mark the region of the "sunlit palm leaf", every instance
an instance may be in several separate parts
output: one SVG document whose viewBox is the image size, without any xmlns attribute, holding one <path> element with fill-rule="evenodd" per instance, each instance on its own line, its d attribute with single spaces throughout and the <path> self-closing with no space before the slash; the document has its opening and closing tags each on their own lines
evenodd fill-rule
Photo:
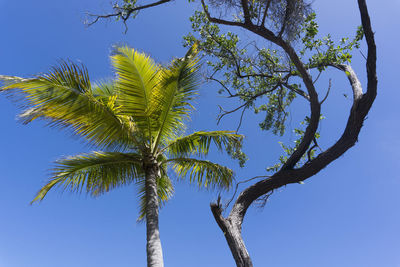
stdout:
<svg viewBox="0 0 400 267">
<path fill-rule="evenodd" d="M 183 132 L 185 128 L 184 120 L 189 118 L 190 113 L 194 108 L 190 103 L 197 94 L 197 90 L 200 82 L 199 71 L 198 58 L 196 58 L 197 52 L 196 46 L 193 46 L 189 51 L 184 58 L 179 59 L 175 59 L 169 68 L 163 70 L 160 85 L 153 92 L 154 103 L 153 108 L 156 112 L 159 110 L 161 111 L 158 117 L 160 127 L 159 127 L 155 144 L 156 147 L 161 140 L 166 140 L 174 138 Z"/>
<path fill-rule="evenodd" d="M 138 52 L 131 48 L 127 47 L 117 47 L 113 56 L 111 56 L 113 66 L 117 75 L 116 86 L 118 88 L 119 94 L 120 110 L 121 114 L 131 116 L 133 117 L 138 128 L 140 128 L 142 132 L 146 132 L 149 139 L 151 138 L 155 122 L 151 120 L 149 112 L 151 104 L 152 90 L 158 85 L 158 67 L 152 59 L 146 55 Z"/>
<path fill-rule="evenodd" d="M 195 154 L 199 156 L 206 156 L 209 152 L 210 145 L 213 143 L 220 151 L 226 150 L 230 147 L 240 146 L 243 138 L 243 136 L 239 135 L 232 131 L 220 131 L 200 132 L 201 131 L 182 137 L 177 138 L 169 143 L 167 149 L 167 153 L 174 157 L 186 157 Z"/>
<path fill-rule="evenodd" d="M 115 85 L 115 82 L 111 80 L 112 81 L 98 81 L 93 85 L 91 90 L 93 95 L 95 99 L 101 102 L 107 102 L 108 97 L 113 97 L 118 96 L 118 92 Z"/>
<path fill-rule="evenodd" d="M 189 177 L 190 183 L 197 183 L 198 187 L 214 188 L 216 187 L 221 188 L 228 189 L 231 185 L 233 178 L 233 171 L 226 167 L 213 163 L 209 161 L 190 158 L 176 158 L 167 160 L 167 162 L 172 163 L 172 166 L 179 178 Z"/>
<path fill-rule="evenodd" d="M 56 166 L 53 170 L 53 174 L 51 179 L 38 193 L 32 202 L 38 201 L 43 199 L 51 188 L 55 186 L 62 188 L 63 190 L 80 193 L 83 192 L 96 196 L 117 187 L 127 185 L 144 176 L 143 172 L 140 155 L 132 153 L 102 152 L 91 152 L 93 153 L 75 156 L 60 160 L 56 162 Z"/>
<path fill-rule="evenodd" d="M 19 97 L 28 109 L 21 114 L 21 119 L 26 123 L 41 117 L 47 119 L 52 126 L 70 128 L 77 134 L 85 137 L 92 144 L 102 147 L 116 147 L 127 146 L 132 143 L 129 126 L 124 124 L 123 120 L 118 118 L 115 106 L 111 106 L 98 101 L 92 93 L 88 76 L 85 69 L 81 69 L 72 63 L 68 66 L 64 63 L 58 67 L 54 67 L 50 73 L 31 79 L 25 79 L 14 77 L 9 78 L 7 85 L 1 88 L 1 90 L 9 93 L 10 95 Z M 7 78 L 3 76 L 3 81 Z"/>
<path fill-rule="evenodd" d="M 85 66 L 76 64 L 72 62 L 68 61 L 61 61 L 59 65 L 55 67 L 52 67 L 49 73 L 42 76 L 43 78 L 47 80 L 52 84 L 57 85 L 63 87 L 67 87 L 76 90 L 81 93 L 90 92 L 91 88 L 91 84 L 88 72 Z"/>
</svg>

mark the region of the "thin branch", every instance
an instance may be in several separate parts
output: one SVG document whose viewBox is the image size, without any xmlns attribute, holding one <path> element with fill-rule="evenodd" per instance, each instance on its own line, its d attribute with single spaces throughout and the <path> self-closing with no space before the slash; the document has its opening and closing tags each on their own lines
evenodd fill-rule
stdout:
<svg viewBox="0 0 400 267">
<path fill-rule="evenodd" d="M 360 53 L 365 60 L 367 60 L 367 57 L 365 56 L 361 50 L 359 50 Z"/>
<path fill-rule="evenodd" d="M 313 139 L 314 145 L 311 147 L 310 148 L 307 153 L 308 161 L 309 163 L 312 159 L 311 158 L 311 154 L 313 150 L 313 149 L 317 147 L 321 149 L 318 144 L 316 140 L 316 138 Z"/>
<path fill-rule="evenodd" d="M 227 48 L 215 37 L 214 33 L 210 32 L 206 29 L 207 32 L 213 40 L 215 42 L 219 45 L 219 47 L 228 52 L 231 56 L 234 63 L 236 69 L 235 74 L 240 78 L 258 77 L 267 78 L 274 78 L 274 76 L 269 74 L 261 73 L 246 74 L 242 74 L 241 71 L 240 61 L 235 54 L 231 50 Z M 254 42 L 253 45 L 258 51 L 262 50 L 258 48 Z M 267 58 L 268 61 L 275 65 L 275 64 L 271 59 Z M 271 72 L 284 72 L 282 71 L 277 71 L 273 69 L 272 70 L 270 69 Z M 289 73 L 287 74 L 291 74 L 291 72 L 290 71 L 284 71 Z M 253 43 L 249 43 L 248 45 L 252 44 Z M 256 65 L 252 67 L 257 67 Z M 246 48 L 246 47 L 247 46 L 243 47 Z"/>
<path fill-rule="evenodd" d="M 209 32 L 206 28 L 208 34 L 210 35 L 214 42 L 216 42 L 219 46 L 222 49 L 228 52 L 231 56 L 236 68 L 236 75 L 241 78 L 245 77 L 241 75 L 240 66 L 239 60 L 238 59 L 234 53 L 229 49 L 224 46 L 223 45 L 223 44 L 219 42 L 217 38 L 216 39 L 214 33 Z"/>
<path fill-rule="evenodd" d="M 264 11 L 264 16 L 263 14 L 262 22 L 260 26 L 264 26 L 265 24 L 266 19 L 268 11 L 269 8 L 272 1 L 273 0 L 268 0 L 266 7 Z"/>
<path fill-rule="evenodd" d="M 245 183 L 249 182 L 256 179 L 265 178 L 269 178 L 272 176 L 256 176 L 254 177 L 249 179 L 236 183 L 235 190 L 231 198 L 225 205 L 224 210 L 228 207 L 229 207 L 230 204 L 233 200 L 236 195 L 236 194 L 238 190 L 239 185 Z"/>
<path fill-rule="evenodd" d="M 313 82 L 314 85 L 318 80 L 320 77 L 322 73 L 322 71 L 319 71 L 319 73 L 316 78 Z"/>
<path fill-rule="evenodd" d="M 239 22 L 229 21 L 216 18 L 212 17 L 211 16 L 208 10 L 207 6 L 204 1 L 205 0 L 201 0 L 202 6 L 204 11 L 206 15 L 208 20 L 213 23 L 226 25 L 235 26 L 243 26 L 244 24 Z"/>
<path fill-rule="evenodd" d="M 287 83 L 282 83 L 283 87 L 284 86 L 290 90 L 303 97 L 304 98 L 308 101 L 310 101 L 310 97 L 302 90 L 297 88 L 295 88 L 291 85 Z"/>
<path fill-rule="evenodd" d="M 105 19 L 115 17 L 121 17 L 126 28 L 125 32 L 126 34 L 127 28 L 126 21 L 130 18 L 131 14 L 137 11 L 153 7 L 170 2 L 174 1 L 172 0 L 159 0 L 161 1 L 154 2 L 149 4 L 136 7 L 127 9 L 120 8 L 116 8 L 117 12 L 103 15 L 99 15 L 88 13 L 86 14 L 91 17 L 95 17 L 93 21 L 89 22 L 87 22 L 87 26 L 91 26 L 97 22 L 101 19 Z"/>
<path fill-rule="evenodd" d="M 238 126 L 236 130 L 236 132 L 237 134 L 241 126 L 244 114 L 247 108 L 246 106 L 242 111 Z"/>
<path fill-rule="evenodd" d="M 217 121 L 217 125 L 218 125 L 223 117 L 227 115 L 235 112 L 239 110 L 247 105 L 248 105 L 249 100 L 248 102 L 247 100 L 245 103 L 234 109 L 229 111 L 225 111 L 219 104 L 220 112 L 223 112 L 223 114 L 220 114 L 218 117 Z"/>
<path fill-rule="evenodd" d="M 285 30 L 287 23 L 287 21 L 290 15 L 291 11 L 289 7 L 288 8 L 289 4 L 289 1 L 286 1 L 285 15 L 282 25 L 281 29 L 278 35 L 279 38 L 281 38 Z"/>
<path fill-rule="evenodd" d="M 224 112 L 218 116 L 218 119 L 217 124 L 219 124 L 222 118 L 227 115 L 235 112 L 246 106 L 253 100 L 261 96 L 274 91 L 280 86 L 281 86 L 281 83 L 279 83 L 272 88 L 272 89 L 264 91 L 254 95 L 243 104 L 236 108 L 232 110 L 228 111 L 222 110 L 224 109 L 220 106 L 219 105 L 220 111 Z"/>
<path fill-rule="evenodd" d="M 262 196 L 258 199 L 256 201 L 260 208 L 264 208 L 269 199 L 269 197 L 273 194 L 274 190 L 272 190 L 266 194 Z"/>
<path fill-rule="evenodd" d="M 328 97 L 330 92 L 331 87 L 332 83 L 331 85 L 331 79 L 329 79 L 329 84 L 326 95 L 325 96 L 320 103 L 320 105 L 322 105 Z"/>
<path fill-rule="evenodd" d="M 206 77 L 206 79 L 214 81 L 220 84 L 224 89 L 225 90 L 228 92 L 230 98 L 231 97 L 235 97 L 239 95 L 237 94 L 232 94 L 228 87 L 225 84 L 219 80 L 211 76 L 212 77 Z"/>
</svg>

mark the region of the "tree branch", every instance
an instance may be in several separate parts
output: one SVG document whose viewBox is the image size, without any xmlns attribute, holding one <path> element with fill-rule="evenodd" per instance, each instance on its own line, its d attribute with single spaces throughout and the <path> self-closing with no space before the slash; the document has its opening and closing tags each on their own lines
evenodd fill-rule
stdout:
<svg viewBox="0 0 400 267">
<path fill-rule="evenodd" d="M 273 0 L 268 0 L 265 8 L 261 24 L 260 25 L 260 26 L 264 26 L 265 24 L 266 19 L 268 11 L 269 8 L 272 1 Z"/>
<path fill-rule="evenodd" d="M 88 16 L 93 17 L 95 17 L 93 21 L 87 23 L 88 26 L 91 26 L 97 22 L 101 19 L 105 19 L 113 17 L 121 17 L 126 28 L 125 32 L 127 31 L 127 27 L 126 22 L 134 12 L 153 7 L 161 5 L 170 2 L 174 1 L 172 0 L 162 0 L 148 4 L 127 9 L 120 8 L 116 8 L 118 12 L 103 15 L 99 15 L 93 14 L 88 13 Z"/>
<path fill-rule="evenodd" d="M 206 15 L 208 20 L 213 23 L 225 25 L 236 26 L 241 26 L 244 24 L 239 22 L 229 21 L 212 17 L 209 12 L 208 9 L 207 5 L 205 4 L 204 0 L 201 0 L 202 6 L 204 11 Z"/>
<path fill-rule="evenodd" d="M 304 136 L 298 147 L 282 167 L 284 169 L 292 169 L 306 152 L 313 139 L 318 128 L 320 115 L 320 104 L 318 99 L 318 95 L 314 86 L 313 81 L 305 66 L 302 62 L 292 46 L 277 35 L 276 37 L 273 32 L 264 27 L 264 25 L 258 26 L 254 25 L 251 23 L 228 23 L 225 20 L 222 24 L 236 26 L 246 29 L 267 40 L 281 47 L 286 53 L 297 69 L 307 89 L 310 103 L 311 114 L 310 117 L 310 122 L 305 131 Z M 210 20 L 209 14 L 207 16 Z M 204 0 L 201 1 L 204 3 Z"/>
<path fill-rule="evenodd" d="M 264 91 L 261 92 L 256 94 L 249 99 L 243 104 L 238 107 L 228 111 L 223 110 L 220 106 L 221 111 L 223 111 L 223 114 L 221 114 L 218 116 L 218 120 L 217 124 L 219 124 L 221 119 L 225 116 L 229 114 L 233 113 L 248 105 L 251 101 L 261 96 L 274 91 L 280 86 L 281 86 L 281 83 L 277 83 L 272 89 Z"/>
<path fill-rule="evenodd" d="M 241 4 L 242 6 L 244 19 L 245 23 L 251 23 L 250 15 L 249 11 L 248 2 L 247 0 L 241 0 Z"/>
</svg>

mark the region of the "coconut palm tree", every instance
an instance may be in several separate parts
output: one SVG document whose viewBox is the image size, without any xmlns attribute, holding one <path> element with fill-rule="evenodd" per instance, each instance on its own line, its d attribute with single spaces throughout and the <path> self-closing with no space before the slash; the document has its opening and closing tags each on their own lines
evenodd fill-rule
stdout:
<svg viewBox="0 0 400 267">
<path fill-rule="evenodd" d="M 185 123 L 194 109 L 191 103 L 196 95 L 199 82 L 198 63 L 195 46 L 191 48 L 184 58 L 176 59 L 167 67 L 156 64 L 151 58 L 128 47 L 117 47 L 111 56 L 111 60 L 115 73 L 114 81 L 92 84 L 87 71 L 83 66 L 63 61 L 46 74 L 27 79 L 9 76 L 0 76 L 5 83 L 1 90 L 21 97 L 28 109 L 20 115 L 23 122 L 27 123 L 38 118 L 46 119 L 50 126 L 70 129 L 76 134 L 86 139 L 88 143 L 101 150 L 65 158 L 57 161 L 49 182 L 41 188 L 32 202 L 42 200 L 53 186 L 78 193 L 85 192 L 93 196 L 97 196 L 114 188 L 134 183 L 139 187 L 140 205 L 140 219 L 145 219 L 147 234 L 147 266 L 152 267 L 163 267 L 163 259 L 159 231 L 158 211 L 161 205 L 173 195 L 173 187 L 167 167 L 172 167 L 178 178 L 188 178 L 189 182 L 197 184 L 201 187 L 230 188 L 234 173 L 228 168 L 203 159 L 213 142 L 219 150 L 239 148 L 243 137 L 229 131 L 197 132 L 184 136 Z"/>
</svg>

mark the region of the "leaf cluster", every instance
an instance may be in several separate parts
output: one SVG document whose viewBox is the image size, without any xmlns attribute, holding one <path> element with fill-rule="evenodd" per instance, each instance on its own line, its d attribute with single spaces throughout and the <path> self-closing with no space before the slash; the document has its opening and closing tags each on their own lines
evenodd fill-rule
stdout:
<svg viewBox="0 0 400 267">
<path fill-rule="evenodd" d="M 338 44 L 334 42 L 329 34 L 321 38 L 317 38 L 319 32 L 318 29 L 318 25 L 316 22 L 316 13 L 311 13 L 306 19 L 302 28 L 302 41 L 303 47 L 299 53 L 303 56 L 308 57 L 307 68 L 312 69 L 316 68 L 320 72 L 324 71 L 328 66 L 351 63 L 352 56 L 351 52 L 354 48 L 358 49 L 364 34 L 361 26 L 359 26 L 354 38 L 350 40 L 349 38 L 341 38 Z"/>
<path fill-rule="evenodd" d="M 297 68 L 280 47 L 272 45 L 265 47 L 262 39 L 256 37 L 248 42 L 249 37 L 238 32 L 225 31 L 223 26 L 209 22 L 207 10 L 197 11 L 191 18 L 193 32 L 184 37 L 184 44 L 188 46 L 194 43 L 198 43 L 209 68 L 206 77 L 220 86 L 219 92 L 230 98 L 238 98 L 241 103 L 239 107 L 227 111 L 221 108 L 220 118 L 226 115 L 242 109 L 242 114 L 247 108 L 258 114 L 264 114 L 264 119 L 258 124 L 262 130 L 270 130 L 275 134 L 283 135 L 286 128 L 286 121 L 290 113 L 288 108 L 297 96 L 303 97 L 306 101 L 310 101 L 308 94 L 302 90 L 302 78 Z M 351 62 L 351 51 L 355 48 L 359 48 L 359 43 L 363 36 L 361 26 L 353 39 L 343 38 L 338 42 L 334 42 L 330 35 L 319 37 L 318 26 L 315 13 L 311 11 L 308 4 L 302 1 L 270 1 L 269 13 L 264 14 L 250 11 L 252 22 L 262 28 L 260 16 L 267 14 L 267 18 L 272 19 L 270 14 L 276 14 L 279 21 L 280 11 L 292 12 L 289 5 L 302 5 L 293 18 L 301 14 L 302 18 L 297 19 L 297 30 L 292 40 L 296 42 L 297 49 L 306 70 L 311 71 L 315 69 L 318 73 L 318 78 L 328 67 Z M 241 10 L 241 4 L 237 1 L 222 1 L 214 8 L 228 7 L 235 10 Z M 250 4 L 250 9 L 262 5 L 257 0 Z M 295 151 L 296 147 L 285 146 L 287 153 Z M 244 23 L 243 13 L 237 14 L 243 18 L 233 20 Z M 283 26 L 277 22 L 272 30 Z M 281 158 L 280 163 L 284 162 L 286 158 Z M 228 15 L 220 13 L 220 17 Z M 310 156 L 315 152 L 312 148 Z M 301 134 L 298 143 L 302 139 Z M 279 38 L 279 33 L 275 33 Z"/>
<path fill-rule="evenodd" d="M 212 143 L 221 151 L 227 150 L 234 157 L 241 153 L 242 136 L 230 131 L 195 132 L 185 136 L 186 124 L 194 108 L 192 103 L 198 92 L 199 80 L 199 68 L 196 45 L 193 45 L 183 58 L 176 58 L 167 66 L 158 65 L 147 55 L 128 47 L 116 47 L 110 57 L 115 73 L 115 79 L 107 82 L 92 83 L 85 67 L 66 61 L 51 69 L 49 73 L 26 79 L 15 77 L 0 77 L 7 83 L 0 90 L 19 97 L 28 109 L 20 115 L 26 123 L 41 118 L 49 121 L 50 126 L 70 129 L 75 134 L 85 139 L 93 146 L 102 150 L 60 159 L 52 171 L 51 179 L 38 193 L 32 202 L 42 200 L 53 187 L 77 193 L 86 193 L 96 197 L 115 188 L 135 183 L 138 187 L 138 193 L 141 200 L 140 219 L 144 218 L 146 198 L 145 182 L 147 178 L 146 169 L 150 166 L 156 169 L 159 201 L 161 205 L 172 196 L 174 189 L 168 174 L 168 167 L 172 167 L 178 177 L 182 179 L 188 176 L 190 182 L 202 187 L 228 189 L 233 181 L 233 172 L 227 167 L 202 159 L 208 155 Z"/>
</svg>

